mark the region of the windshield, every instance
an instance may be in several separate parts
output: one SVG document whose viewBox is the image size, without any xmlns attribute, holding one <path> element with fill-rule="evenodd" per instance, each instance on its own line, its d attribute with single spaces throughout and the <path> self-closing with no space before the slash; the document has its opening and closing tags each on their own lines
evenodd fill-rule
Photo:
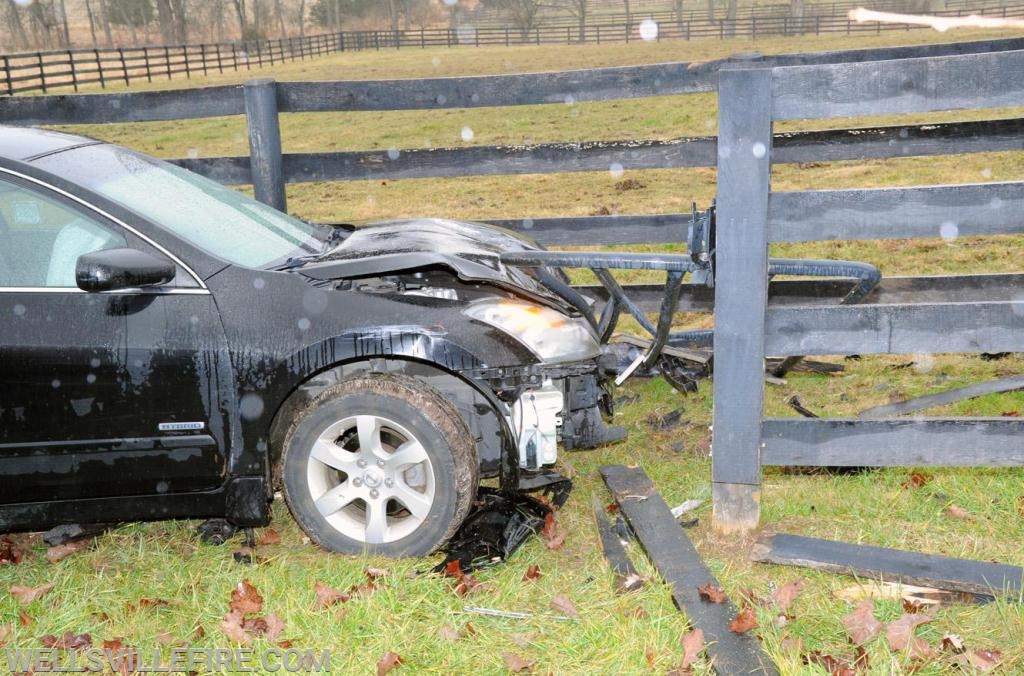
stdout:
<svg viewBox="0 0 1024 676">
<path fill-rule="evenodd" d="M 56 173 L 128 208 L 208 253 L 237 265 L 253 268 L 263 268 L 282 264 L 289 259 L 319 253 L 324 242 L 318 227 L 291 217 L 222 185 L 174 165 L 144 157 L 120 147 L 108 145 L 94 145 L 51 156 Z M 78 161 L 68 161 L 73 154 Z"/>
</svg>

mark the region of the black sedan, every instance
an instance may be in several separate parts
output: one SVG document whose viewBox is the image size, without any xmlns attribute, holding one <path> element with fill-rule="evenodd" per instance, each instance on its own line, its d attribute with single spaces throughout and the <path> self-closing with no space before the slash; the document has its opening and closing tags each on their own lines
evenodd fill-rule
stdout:
<svg viewBox="0 0 1024 676">
<path fill-rule="evenodd" d="M 587 448 L 619 435 L 602 421 L 610 413 L 595 328 L 565 293 L 536 273 L 500 264 L 498 253 L 537 248 L 513 233 L 477 224 L 423 219 L 359 227 L 315 225 L 293 218 L 183 169 L 107 143 L 51 131 L 0 128 L 0 532 L 66 524 L 174 518 L 224 518 L 239 528 L 266 524 L 277 490 L 309 537 L 329 550 L 401 556 L 427 554 L 449 539 L 469 512 L 481 477 L 500 476 L 506 488 L 555 463 L 558 445 Z"/>
</svg>

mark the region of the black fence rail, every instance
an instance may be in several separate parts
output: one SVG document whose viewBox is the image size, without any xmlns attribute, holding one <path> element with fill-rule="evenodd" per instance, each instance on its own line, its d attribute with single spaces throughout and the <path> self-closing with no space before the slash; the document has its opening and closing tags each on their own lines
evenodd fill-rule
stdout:
<svg viewBox="0 0 1024 676">
<path fill-rule="evenodd" d="M 763 418 L 765 356 L 1024 351 L 1024 288 L 1017 285 L 1012 293 L 976 292 L 969 300 L 939 292 L 896 300 L 874 297 L 861 304 L 829 307 L 809 305 L 773 306 L 769 301 L 767 245 L 771 242 L 944 237 L 1024 232 L 1024 182 L 877 189 L 777 192 L 770 188 L 770 167 L 785 153 L 772 136 L 773 121 L 1024 106 L 1024 50 L 863 63 L 721 70 L 719 87 L 718 192 L 714 350 L 713 491 L 716 523 L 725 531 L 754 529 L 759 521 L 761 466 L 1024 466 L 1019 425 L 1001 418 L 892 418 L 877 420 L 821 418 Z M 919 279 L 920 290 L 934 285 Z"/>
<path fill-rule="evenodd" d="M 772 163 L 916 156 L 1024 149 L 1024 123 L 1021 119 L 774 134 L 772 120 L 923 112 L 933 110 L 1024 105 L 1024 38 L 727 60 L 697 64 L 678 63 L 554 73 L 419 80 L 279 83 L 266 79 L 230 86 L 171 91 L 0 98 L 0 120 L 15 124 L 62 124 L 185 119 L 246 114 L 249 132 L 250 156 L 176 160 L 182 165 L 229 184 L 251 183 L 259 200 L 286 210 L 286 184 L 294 182 L 607 170 L 614 163 L 627 170 L 660 167 L 717 166 L 719 179 L 715 288 L 689 283 L 679 289 L 679 311 L 714 311 L 715 387 L 713 476 L 716 525 L 723 530 L 744 529 L 758 523 L 761 464 L 836 465 L 1024 465 L 1015 421 L 985 419 L 975 422 L 955 418 L 880 421 L 761 419 L 765 356 L 948 351 L 1024 351 L 1024 274 L 884 279 L 863 304 L 835 307 L 851 283 L 838 278 L 768 282 L 768 242 L 941 236 L 953 228 L 958 235 L 1024 232 L 1024 182 L 866 190 L 771 192 L 768 178 Z M 529 105 L 673 95 L 717 90 L 720 101 L 719 137 L 653 142 L 545 144 L 537 146 L 285 154 L 281 146 L 280 117 L 301 112 L 419 110 Z M 585 217 L 517 217 L 499 222 L 551 246 L 687 242 L 689 213 Z M 664 299 L 660 286 L 629 289 L 641 308 L 657 311 Z"/>
<path fill-rule="evenodd" d="M 839 34 L 854 35 L 918 29 L 914 24 L 853 23 L 840 8 L 840 15 L 804 13 L 801 17 L 751 13 L 729 21 L 713 21 L 693 11 L 686 20 L 677 20 L 673 12 L 636 15 L 630 21 L 586 23 L 582 31 L 576 23 L 543 25 L 524 31 L 515 28 L 465 25 L 457 29 L 423 29 L 403 31 L 353 31 L 271 40 L 190 45 L 94 49 L 77 49 L 0 55 L 0 95 L 71 90 L 77 92 L 80 88 L 169 79 L 251 69 L 338 52 L 439 47 L 625 43 L 648 41 L 747 38 L 754 40 L 774 36 Z M 937 16 L 961 16 L 974 13 L 1005 18 L 1024 17 L 1023 3 L 950 9 L 932 13 Z"/>
<path fill-rule="evenodd" d="M 80 86 L 97 85 L 104 89 L 108 84 L 160 80 L 252 69 L 344 50 L 345 35 L 336 33 L 299 38 L 231 43 L 82 50 L 78 49 L 17 54 L 0 56 L 0 94 L 10 95 L 40 91 L 44 93 L 68 87 L 77 92 Z"/>
</svg>

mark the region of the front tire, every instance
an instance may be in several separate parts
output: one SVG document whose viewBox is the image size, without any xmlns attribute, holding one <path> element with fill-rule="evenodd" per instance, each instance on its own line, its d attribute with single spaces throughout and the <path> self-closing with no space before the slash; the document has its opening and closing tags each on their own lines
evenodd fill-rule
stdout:
<svg viewBox="0 0 1024 676">
<path fill-rule="evenodd" d="M 352 554 L 372 553 L 395 557 L 428 555 L 451 537 L 468 514 L 480 477 L 473 436 L 455 407 L 439 393 L 417 379 L 387 374 L 367 374 L 352 377 L 322 392 L 297 417 L 285 437 L 282 461 L 283 492 L 293 517 L 312 540 L 330 551 Z"/>
</svg>

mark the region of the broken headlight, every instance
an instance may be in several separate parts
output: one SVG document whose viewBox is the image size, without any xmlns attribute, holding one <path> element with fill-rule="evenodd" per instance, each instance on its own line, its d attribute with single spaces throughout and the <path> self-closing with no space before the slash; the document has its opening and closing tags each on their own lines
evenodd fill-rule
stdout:
<svg viewBox="0 0 1024 676">
<path fill-rule="evenodd" d="M 517 339 L 545 362 L 557 362 L 576 361 L 592 358 L 601 355 L 597 338 L 589 324 L 583 318 L 572 318 L 554 309 L 522 301 L 496 298 L 489 298 L 472 303 L 464 312 L 467 316 L 495 327 Z"/>
</svg>

